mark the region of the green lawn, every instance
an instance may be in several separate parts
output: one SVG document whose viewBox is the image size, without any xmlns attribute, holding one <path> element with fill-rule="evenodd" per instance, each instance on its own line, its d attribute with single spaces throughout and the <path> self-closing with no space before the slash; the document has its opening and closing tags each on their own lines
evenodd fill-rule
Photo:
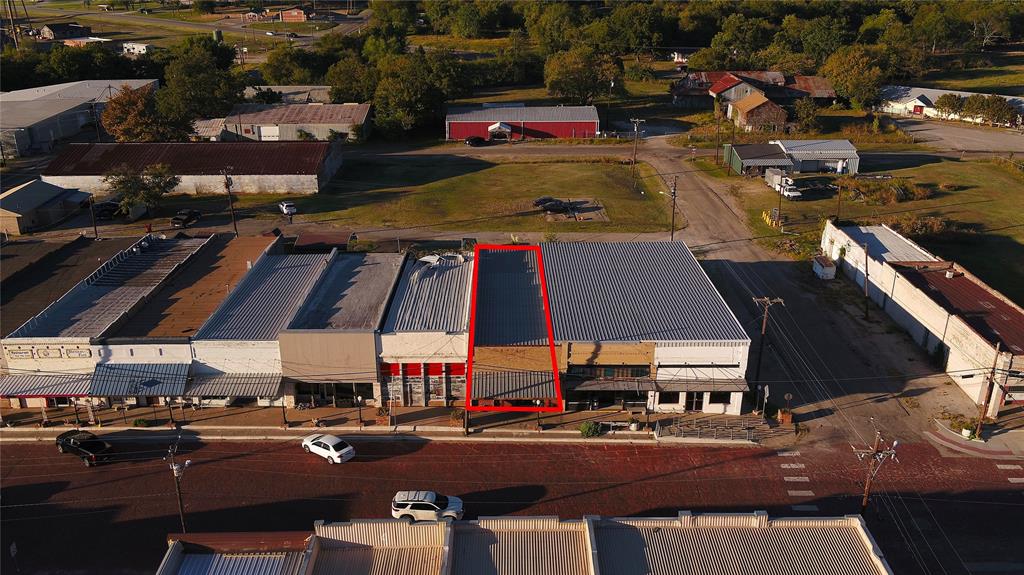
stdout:
<svg viewBox="0 0 1024 575">
<path fill-rule="evenodd" d="M 936 158 L 937 162 L 885 172 L 895 176 L 909 178 L 915 183 L 936 189 L 936 194 L 927 200 L 911 201 L 882 206 L 843 200 L 842 219 L 872 225 L 901 214 L 942 217 L 959 223 L 969 231 L 934 237 L 916 238 L 925 248 L 941 257 L 956 261 L 1013 300 L 1024 305 L 1024 220 L 1022 216 L 1020 190 L 1024 188 L 1024 176 L 1012 173 L 1009 169 L 986 161 L 959 161 L 954 159 Z M 797 233 L 788 247 L 804 255 L 819 243 L 822 220 L 836 213 L 837 203 L 834 196 L 800 202 L 782 201 L 782 210 L 789 220 L 785 231 Z M 761 220 L 761 211 L 779 206 L 778 196 L 761 181 L 729 176 L 750 217 L 750 223 L 756 236 L 777 234 Z M 955 191 L 938 190 L 943 183 L 957 186 Z M 713 162 L 696 162 L 703 169 L 714 169 Z M 764 241 L 777 246 L 778 237 Z M 807 178 L 827 179 L 820 175 Z"/>
<path fill-rule="evenodd" d="M 1024 95 L 1024 52 L 1012 52 L 1008 53 L 986 53 L 980 56 L 992 64 L 984 63 L 975 67 L 959 70 L 950 67 L 928 73 L 923 79 L 913 84 L 924 86 L 973 92 L 994 93 L 1009 95 Z"/>
<path fill-rule="evenodd" d="M 664 190 L 661 180 L 648 165 L 640 165 L 640 187 L 646 194 L 633 193 L 629 167 L 617 163 L 587 161 L 522 163 L 515 161 L 497 164 L 481 160 L 446 156 L 442 161 L 438 158 L 355 161 L 346 164 L 327 190 L 315 196 L 300 197 L 269 194 L 237 196 L 236 207 L 255 217 L 278 217 L 275 204 L 283 198 L 295 201 L 299 214 L 295 221 L 317 221 L 344 228 L 406 228 L 429 227 L 446 230 L 474 231 L 615 232 L 656 232 L 669 230 L 670 218 L 664 197 L 659 192 Z M 610 221 L 547 221 L 531 202 L 542 195 L 568 199 L 594 198 L 603 205 Z M 168 205 L 176 209 L 181 204 L 223 202 L 215 198 L 189 198 L 177 196 L 169 199 Z"/>
<path fill-rule="evenodd" d="M 411 35 L 406 38 L 410 46 L 422 46 L 428 48 L 447 49 L 459 51 L 477 52 L 493 54 L 498 54 L 508 46 L 508 37 L 467 39 L 459 38 L 449 35 L 422 34 L 424 35 Z"/>
</svg>

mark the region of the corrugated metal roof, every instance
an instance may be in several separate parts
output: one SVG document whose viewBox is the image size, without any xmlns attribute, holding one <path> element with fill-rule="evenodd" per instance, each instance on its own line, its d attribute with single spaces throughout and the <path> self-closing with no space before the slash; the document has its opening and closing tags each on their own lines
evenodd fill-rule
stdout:
<svg viewBox="0 0 1024 575">
<path fill-rule="evenodd" d="M 139 363 L 102 363 L 96 365 L 88 395 L 95 397 L 124 397 L 147 396 L 178 397 L 184 394 L 190 363 L 145 364 Z"/>
<path fill-rule="evenodd" d="M 738 77 L 730 73 L 726 73 L 709 87 L 708 92 L 713 96 L 726 91 L 742 82 Z"/>
<path fill-rule="evenodd" d="M 321 546 L 313 571 L 313 575 L 391 575 L 399 573 L 406 575 L 436 575 L 441 572 L 441 566 L 446 553 L 444 546 L 447 523 L 421 523 L 411 524 L 401 520 L 376 520 L 354 521 L 350 523 L 325 523 L 315 525 L 315 534 L 321 538 Z"/>
<path fill-rule="evenodd" d="M 91 275 L 74 286 L 62 297 L 10 334 L 9 338 L 50 337 L 99 337 L 143 299 L 161 285 L 164 280 L 206 243 L 207 239 L 160 239 L 153 236 L 146 236 L 108 261 Z"/>
<path fill-rule="evenodd" d="M 92 373 L 82 374 L 21 374 L 9 375 L 0 377 L 0 396 L 7 397 L 79 397 L 87 395 L 92 378 Z"/>
<path fill-rule="evenodd" d="M 834 140 L 780 140 L 768 142 L 772 144 L 778 144 L 791 159 L 804 160 L 843 158 L 854 158 L 859 157 L 853 144 L 848 140 L 832 139 Z"/>
<path fill-rule="evenodd" d="M 473 370 L 471 384 L 472 392 L 472 399 L 526 399 L 553 398 L 557 397 L 554 375 L 552 371 L 479 371 Z"/>
<path fill-rule="evenodd" d="M 746 113 L 766 103 L 772 103 L 764 95 L 758 92 L 752 92 L 752 93 L 734 103 L 733 108 L 739 112 Z"/>
<path fill-rule="evenodd" d="M 25 215 L 50 202 L 67 197 L 69 198 L 74 194 L 80 195 L 80 201 L 88 200 L 89 195 L 78 190 L 65 188 L 38 180 L 33 180 L 9 190 L 0 195 L 0 209 L 20 215 Z"/>
<path fill-rule="evenodd" d="M 173 173 L 180 175 L 219 175 L 226 166 L 231 166 L 234 175 L 315 175 L 330 152 L 332 143 L 326 142 L 175 142 L 171 143 L 109 143 L 71 144 L 43 170 L 42 176 L 71 176 L 102 175 L 123 164 L 139 169 L 156 164 L 168 164 Z"/>
<path fill-rule="evenodd" d="M 259 85 L 261 86 L 246 87 L 244 95 L 248 100 L 255 96 L 258 89 L 271 90 L 281 95 L 283 103 L 301 103 L 316 102 L 331 103 L 330 86 L 304 85 Z"/>
<path fill-rule="evenodd" d="M 748 385 L 745 379 L 660 379 L 656 380 L 648 378 L 614 379 L 595 378 L 583 381 L 576 385 L 572 385 L 572 379 L 563 376 L 563 380 L 567 386 L 576 391 L 597 390 L 612 391 L 658 391 L 673 392 L 677 391 L 732 392 L 748 391 Z"/>
<path fill-rule="evenodd" d="M 453 534 L 452 575 L 477 575 L 486 573 L 507 574 L 528 573 L 532 575 L 549 575 L 582 574 L 589 572 L 588 563 L 586 524 L 581 521 L 563 523 L 554 518 L 523 518 L 519 520 L 488 519 L 482 518 L 476 522 L 456 523 Z"/>
<path fill-rule="evenodd" d="M 86 80 L 55 84 L 7 92 L 0 94 L 0 102 L 54 100 L 74 100 L 104 102 L 108 100 L 111 95 L 116 95 L 126 85 L 133 89 L 151 85 L 156 87 L 158 80 L 154 79 L 103 79 L 98 80 Z"/>
<path fill-rule="evenodd" d="M 375 330 L 380 328 L 387 302 L 401 271 L 404 254 L 388 253 L 339 253 L 330 263 L 322 277 L 290 324 L 288 329 Z"/>
<path fill-rule="evenodd" d="M 844 233 L 858 246 L 868 245 L 868 256 L 874 260 L 890 262 L 909 261 L 917 262 L 924 261 L 939 261 L 936 257 L 906 238 L 883 225 L 875 226 L 846 226 L 838 228 Z"/>
<path fill-rule="evenodd" d="M 322 254 L 264 254 L 218 309 L 197 332 L 195 340 L 242 340 L 265 341 L 276 340 L 280 331 L 286 327 L 329 262 L 331 256 Z"/>
<path fill-rule="evenodd" d="M 226 123 L 251 124 L 361 124 L 365 122 L 371 104 L 333 104 L 311 103 L 309 104 L 281 104 L 277 105 L 257 104 L 242 104 L 235 106 L 226 118 Z"/>
<path fill-rule="evenodd" d="M 204 554 L 186 553 L 176 575 L 300 575 L 299 568 L 302 562 L 303 552 L 268 552 L 264 553 L 218 553 Z"/>
<path fill-rule="evenodd" d="M 461 255 L 441 256 L 434 264 L 417 260 L 406 264 L 390 307 L 383 332 L 443 332 L 448 333 L 465 332 L 468 328 L 468 305 L 471 287 L 473 261 Z"/>
<path fill-rule="evenodd" d="M 686 525 L 675 519 L 601 519 L 593 522 L 599 568 L 602 575 L 696 574 L 748 573 L 752 564 L 770 565 L 773 575 L 882 575 L 890 572 L 881 559 L 865 544 L 864 533 L 856 517 L 835 519 L 799 519 L 768 521 L 762 526 L 750 525 L 749 514 L 702 519 L 697 525 Z"/>
<path fill-rule="evenodd" d="M 191 382 L 185 392 L 185 396 L 211 396 L 218 397 L 222 396 L 239 397 L 279 397 L 283 376 L 279 373 L 220 373 L 218 374 L 194 374 Z"/>
<path fill-rule="evenodd" d="M 781 147 L 775 144 L 742 144 L 731 146 L 744 165 L 787 165 L 792 166 L 792 163 Z M 758 164 L 759 161 L 766 162 L 762 164 Z"/>
<path fill-rule="evenodd" d="M 602 341 L 749 341 L 748 337 L 734 315 L 685 244 L 680 242 L 584 243 L 541 243 L 555 341 L 597 342 Z"/>
<path fill-rule="evenodd" d="M 965 98 L 979 93 L 931 88 L 888 85 L 881 88 L 880 97 L 883 102 L 889 101 L 903 103 L 922 97 L 926 98 L 932 105 L 944 94 L 953 94 Z M 995 94 L 1006 99 L 1016 110 L 1024 110 L 1024 98 Z M 985 96 L 990 94 L 979 94 Z"/>
<path fill-rule="evenodd" d="M 446 122 L 504 122 L 508 123 L 525 122 L 598 122 L 599 118 L 596 106 L 534 106 L 532 107 L 499 107 L 460 109 L 456 108 L 451 110 L 446 117 Z"/>
<path fill-rule="evenodd" d="M 480 346 L 521 345 L 548 345 L 548 338 L 544 300 L 540 282 L 536 250 L 481 249 L 478 253 L 475 321 L 474 330 L 474 344 Z"/>
</svg>

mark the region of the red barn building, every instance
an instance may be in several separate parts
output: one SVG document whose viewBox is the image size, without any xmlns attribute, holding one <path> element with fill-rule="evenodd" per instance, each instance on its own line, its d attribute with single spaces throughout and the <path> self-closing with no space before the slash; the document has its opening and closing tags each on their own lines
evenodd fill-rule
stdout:
<svg viewBox="0 0 1024 575">
<path fill-rule="evenodd" d="M 305 22 L 308 20 L 309 14 L 305 8 L 301 6 L 294 6 L 283 9 L 279 12 L 280 22 Z"/>
<path fill-rule="evenodd" d="M 446 118 L 446 139 L 459 140 L 474 136 L 490 139 L 573 138 L 593 138 L 600 130 L 598 112 L 595 106 L 552 106 L 548 107 L 500 107 L 461 109 L 451 111 Z"/>
</svg>

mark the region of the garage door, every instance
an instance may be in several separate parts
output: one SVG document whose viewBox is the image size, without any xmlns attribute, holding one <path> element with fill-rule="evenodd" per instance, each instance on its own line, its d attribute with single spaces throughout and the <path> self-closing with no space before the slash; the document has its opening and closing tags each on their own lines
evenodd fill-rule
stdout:
<svg viewBox="0 0 1024 575">
<path fill-rule="evenodd" d="M 259 129 L 260 141 L 279 141 L 279 126 L 260 126 Z"/>
</svg>

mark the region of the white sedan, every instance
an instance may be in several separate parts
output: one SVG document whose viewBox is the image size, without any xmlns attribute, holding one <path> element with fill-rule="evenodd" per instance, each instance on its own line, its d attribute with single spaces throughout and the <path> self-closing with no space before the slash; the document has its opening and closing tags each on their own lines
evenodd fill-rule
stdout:
<svg viewBox="0 0 1024 575">
<path fill-rule="evenodd" d="M 329 464 L 341 463 L 351 460 L 355 455 L 355 451 L 353 447 L 341 439 L 332 435 L 320 434 L 316 434 L 305 437 L 302 441 L 302 448 L 308 453 L 312 452 L 325 458 Z"/>
</svg>

